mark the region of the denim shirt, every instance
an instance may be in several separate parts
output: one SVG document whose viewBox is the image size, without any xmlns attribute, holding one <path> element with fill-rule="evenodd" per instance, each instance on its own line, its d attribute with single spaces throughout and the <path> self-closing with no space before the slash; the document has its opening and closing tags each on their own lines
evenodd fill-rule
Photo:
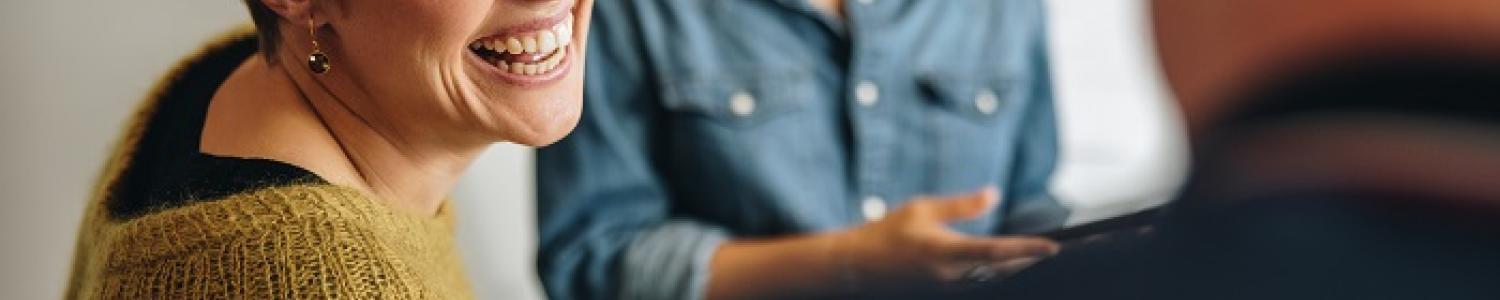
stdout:
<svg viewBox="0 0 1500 300">
<path fill-rule="evenodd" d="M 972 192 L 989 185 L 1001 188 L 1002 202 L 997 212 L 952 228 L 975 235 L 1038 232 L 1060 227 L 1069 211 L 1049 196 L 1047 185 L 1057 158 L 1056 126 L 1046 55 L 1044 16 L 1040 0 L 847 0 L 844 20 L 821 13 L 803 0 L 639 0 L 597 2 L 589 44 L 584 113 L 573 135 L 538 152 L 539 274 L 551 299 L 702 299 L 710 257 L 724 240 L 822 232 L 857 226 L 918 196 Z"/>
</svg>

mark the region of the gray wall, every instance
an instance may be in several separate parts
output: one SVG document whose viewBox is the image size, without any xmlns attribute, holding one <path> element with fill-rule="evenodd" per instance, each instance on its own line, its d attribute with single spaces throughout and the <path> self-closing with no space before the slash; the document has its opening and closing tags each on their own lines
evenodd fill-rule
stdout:
<svg viewBox="0 0 1500 300">
<path fill-rule="evenodd" d="M 162 72 L 205 40 L 248 19 L 238 1 L 136 0 L 132 1 L 66 0 L 8 0 L 0 3 L 0 105 L 0 232 L 0 299 L 51 299 L 59 297 L 66 281 L 74 236 L 89 189 L 126 116 Z M 1164 99 L 1140 25 L 1140 0 L 1103 1 L 1083 0 L 1053 0 L 1053 43 L 1065 152 L 1054 190 L 1072 205 L 1085 209 L 1071 221 L 1079 222 L 1133 209 L 1160 200 L 1177 185 L 1183 159 L 1176 121 Z M 460 239 L 477 292 L 489 299 L 531 299 L 539 296 L 530 263 L 535 240 L 529 151 L 513 145 L 501 145 L 483 157 L 454 194 L 460 214 Z"/>
<path fill-rule="evenodd" d="M 0 299 L 59 299 L 67 277 L 74 238 L 85 200 L 108 148 L 113 143 L 126 114 L 153 83 L 157 75 L 214 33 L 246 19 L 244 11 L 228 1 L 140 0 L 127 1 L 71 0 L 0 0 L 0 82 L 0 150 L 0 223 L 0 248 Z"/>
</svg>

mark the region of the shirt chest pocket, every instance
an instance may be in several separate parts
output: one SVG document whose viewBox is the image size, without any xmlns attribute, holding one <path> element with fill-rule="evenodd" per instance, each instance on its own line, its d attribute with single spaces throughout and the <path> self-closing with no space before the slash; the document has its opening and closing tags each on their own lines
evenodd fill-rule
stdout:
<svg viewBox="0 0 1500 300">
<path fill-rule="evenodd" d="M 963 73 L 930 73 L 919 78 L 918 83 L 933 105 L 957 118 L 980 124 L 991 124 L 1015 117 L 1027 103 L 1026 95 L 1029 91 L 1020 83 L 1021 79 L 1012 76 L 992 75 L 971 75 Z"/>
<path fill-rule="evenodd" d="M 1025 111 L 1024 106 L 1029 105 L 1028 92 L 1018 78 L 998 75 L 983 76 L 972 73 L 944 73 L 921 76 L 918 83 L 929 102 L 923 131 L 929 140 L 928 151 L 934 152 L 932 189 L 936 191 L 955 192 L 971 190 L 975 187 L 1002 182 L 1012 159 Z"/>
<path fill-rule="evenodd" d="M 824 133 L 834 131 L 834 126 L 821 126 L 814 114 L 818 88 L 807 73 L 792 72 L 742 71 L 671 78 L 666 78 L 661 101 L 665 109 L 660 148 L 668 151 L 673 162 L 666 164 L 664 173 L 678 184 L 669 184 L 676 195 L 692 199 L 714 199 L 710 202 L 691 202 L 686 209 L 705 219 L 746 226 L 739 229 L 754 231 L 779 223 L 768 220 L 782 218 L 781 213 L 802 213 L 782 209 L 778 199 L 788 199 L 787 191 L 818 191 L 817 180 L 802 180 L 808 178 L 832 178 L 824 173 L 843 169 L 828 165 L 827 151 L 833 150 L 836 139 Z"/>
<path fill-rule="evenodd" d="M 747 71 L 743 72 L 724 72 L 717 74 L 669 78 L 663 99 L 666 109 L 687 118 L 700 118 L 713 123 L 740 129 L 757 127 L 803 110 L 814 93 L 807 73 L 788 71 Z"/>
</svg>

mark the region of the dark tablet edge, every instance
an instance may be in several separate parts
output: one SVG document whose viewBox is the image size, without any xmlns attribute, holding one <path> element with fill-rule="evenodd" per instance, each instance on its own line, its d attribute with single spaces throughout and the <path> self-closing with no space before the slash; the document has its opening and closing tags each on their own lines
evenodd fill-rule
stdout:
<svg viewBox="0 0 1500 300">
<path fill-rule="evenodd" d="M 1153 223 L 1161 207 L 1153 207 L 1132 213 L 1065 228 L 1039 234 L 1041 236 L 1060 242 L 1066 243 L 1071 241 L 1128 229 L 1138 229 L 1148 226 Z"/>
</svg>

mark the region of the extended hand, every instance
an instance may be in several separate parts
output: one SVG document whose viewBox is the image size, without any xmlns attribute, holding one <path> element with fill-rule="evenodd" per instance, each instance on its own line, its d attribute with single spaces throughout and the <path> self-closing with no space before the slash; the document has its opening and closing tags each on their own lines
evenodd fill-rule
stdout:
<svg viewBox="0 0 1500 300">
<path fill-rule="evenodd" d="M 922 289 L 943 287 L 966 280 L 984 280 L 1016 272 L 1041 258 L 1055 254 L 1059 248 L 1055 242 L 1039 237 L 982 237 L 968 236 L 948 228 L 947 223 L 978 218 L 993 210 L 999 200 L 995 188 L 987 188 L 981 191 L 964 195 L 943 197 L 923 197 L 912 201 L 882 219 L 838 234 L 834 259 L 845 260 L 850 283 L 862 290 L 874 288 Z"/>
</svg>

